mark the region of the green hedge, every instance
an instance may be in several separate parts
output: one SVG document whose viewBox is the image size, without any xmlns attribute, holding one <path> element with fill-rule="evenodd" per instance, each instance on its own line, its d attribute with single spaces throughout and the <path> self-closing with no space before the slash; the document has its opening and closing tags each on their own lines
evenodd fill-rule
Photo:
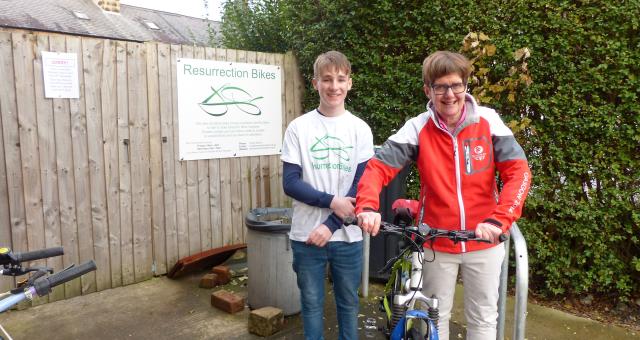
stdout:
<svg viewBox="0 0 640 340">
<path fill-rule="evenodd" d="M 478 80 L 470 85 L 475 96 L 499 111 L 525 149 L 533 172 L 533 185 L 520 226 L 527 240 L 530 254 L 531 286 L 537 291 L 548 295 L 598 293 L 625 300 L 640 295 L 640 105 L 640 1 L 567 1 L 533 0 L 493 1 L 367 1 L 325 0 L 239 1 L 228 1 L 223 18 L 224 45 L 230 48 L 275 52 L 295 51 L 308 87 L 304 109 L 313 109 L 319 100 L 309 86 L 313 61 L 319 53 L 332 49 L 343 51 L 353 63 L 354 85 L 347 102 L 348 108 L 371 124 L 377 144 L 381 143 L 409 118 L 424 110 L 426 99 L 421 90 L 421 63 L 425 56 L 437 50 L 457 50 L 473 58 Z M 462 40 L 474 31 L 479 45 L 465 50 Z M 528 49 L 530 57 L 521 57 Z"/>
</svg>

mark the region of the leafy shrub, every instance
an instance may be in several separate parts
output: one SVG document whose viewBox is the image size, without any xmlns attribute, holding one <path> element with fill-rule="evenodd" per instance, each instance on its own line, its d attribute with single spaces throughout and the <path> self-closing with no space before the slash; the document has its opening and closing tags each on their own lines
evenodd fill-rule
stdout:
<svg viewBox="0 0 640 340">
<path fill-rule="evenodd" d="M 532 287 L 541 293 L 552 295 L 563 294 L 602 293 L 625 300 L 640 293 L 640 80 L 640 2 L 634 1 L 579 0 L 575 1 L 530 0 L 496 1 L 447 0 L 432 2 L 402 0 L 318 1 L 291 0 L 227 1 L 223 22 L 224 45 L 230 48 L 275 52 L 295 51 L 308 87 L 314 60 L 318 54 L 331 49 L 343 51 L 353 63 L 354 86 L 346 105 L 371 125 L 377 143 L 381 143 L 409 118 L 424 110 L 426 99 L 421 89 L 421 63 L 425 56 L 437 50 L 458 50 L 473 58 L 476 77 L 470 90 L 479 100 L 497 109 L 513 130 L 527 154 L 533 173 L 533 185 L 520 226 L 528 242 Z M 309 87 L 304 105 L 308 111 L 318 103 L 315 92 Z"/>
</svg>

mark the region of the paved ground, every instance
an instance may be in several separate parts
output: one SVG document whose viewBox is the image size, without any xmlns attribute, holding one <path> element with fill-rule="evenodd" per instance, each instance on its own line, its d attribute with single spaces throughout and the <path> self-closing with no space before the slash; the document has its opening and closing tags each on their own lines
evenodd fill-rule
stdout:
<svg viewBox="0 0 640 340">
<path fill-rule="evenodd" d="M 248 309 L 231 316 L 210 306 L 211 289 L 198 288 L 199 279 L 203 272 L 175 280 L 161 277 L 137 284 L 105 291 L 71 299 L 0 314 L 0 323 L 15 340 L 26 339 L 66 340 L 76 339 L 261 339 L 247 332 Z M 567 339 L 571 340 L 626 339 L 640 339 L 640 334 L 616 327 L 577 317 L 558 311 L 529 304 L 527 323 L 527 339 Z M 370 297 L 362 300 L 360 322 L 369 317 L 376 318 L 378 326 L 383 324 L 382 314 L 377 310 L 378 300 L 374 297 L 381 292 L 382 286 L 373 283 L 370 287 Z M 269 339 L 300 339 L 303 334 L 299 315 L 285 318 L 285 329 Z M 336 322 L 332 295 L 329 289 L 325 322 L 327 339 L 336 339 Z M 451 339 L 462 339 L 466 335 L 461 324 L 462 307 L 458 298 L 454 312 L 454 321 Z M 235 284 L 224 287 L 246 296 L 247 290 L 237 278 Z M 381 333 L 376 333 L 373 339 L 384 339 Z M 512 317 L 511 308 L 507 317 L 508 326 Z M 506 333 L 509 339 L 512 331 L 508 328 Z M 364 328 L 360 337 L 365 338 Z"/>
</svg>

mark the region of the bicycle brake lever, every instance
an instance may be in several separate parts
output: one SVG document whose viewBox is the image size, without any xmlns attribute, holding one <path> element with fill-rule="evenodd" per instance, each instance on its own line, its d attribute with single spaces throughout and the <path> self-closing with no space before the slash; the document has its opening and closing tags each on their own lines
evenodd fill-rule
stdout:
<svg viewBox="0 0 640 340">
<path fill-rule="evenodd" d="M 35 271 L 35 274 L 34 274 L 30 277 L 28 279 L 20 280 L 17 282 L 17 287 L 13 289 L 10 290 L 11 294 L 16 294 L 24 292 L 26 289 L 33 286 L 35 281 L 39 278 L 47 274 L 47 271 L 42 270 L 33 268 L 27 268 L 25 272 Z M 44 268 L 48 270 L 50 269 L 48 268 Z"/>
<path fill-rule="evenodd" d="M 35 269 L 35 274 L 34 274 L 28 279 L 27 284 L 30 286 L 39 278 L 47 274 L 47 270 Z M 50 268 L 46 268 L 44 269 L 48 269 Z"/>
<path fill-rule="evenodd" d="M 34 271 L 48 273 L 52 274 L 54 272 L 52 267 L 45 267 L 37 266 L 35 267 L 31 267 L 26 269 L 26 272 L 29 272 Z"/>
<path fill-rule="evenodd" d="M 27 268 L 19 267 L 13 267 L 11 268 L 5 268 L 2 273 L 2 275 L 9 276 L 13 276 L 15 277 L 24 275 L 32 271 L 35 271 L 36 269 Z"/>
</svg>

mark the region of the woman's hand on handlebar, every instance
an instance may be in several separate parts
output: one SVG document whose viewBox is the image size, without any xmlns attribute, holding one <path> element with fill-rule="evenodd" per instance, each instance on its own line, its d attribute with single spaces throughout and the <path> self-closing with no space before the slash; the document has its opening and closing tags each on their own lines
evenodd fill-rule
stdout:
<svg viewBox="0 0 640 340">
<path fill-rule="evenodd" d="M 369 233 L 373 236 L 377 235 L 380 228 L 381 218 L 381 214 L 377 212 L 369 211 L 364 211 L 357 215 L 358 223 L 362 230 Z"/>
<path fill-rule="evenodd" d="M 480 223 L 476 226 L 475 233 L 476 237 L 488 240 L 495 244 L 501 242 L 500 237 L 503 232 L 501 229 L 496 226 L 489 223 Z"/>
</svg>

